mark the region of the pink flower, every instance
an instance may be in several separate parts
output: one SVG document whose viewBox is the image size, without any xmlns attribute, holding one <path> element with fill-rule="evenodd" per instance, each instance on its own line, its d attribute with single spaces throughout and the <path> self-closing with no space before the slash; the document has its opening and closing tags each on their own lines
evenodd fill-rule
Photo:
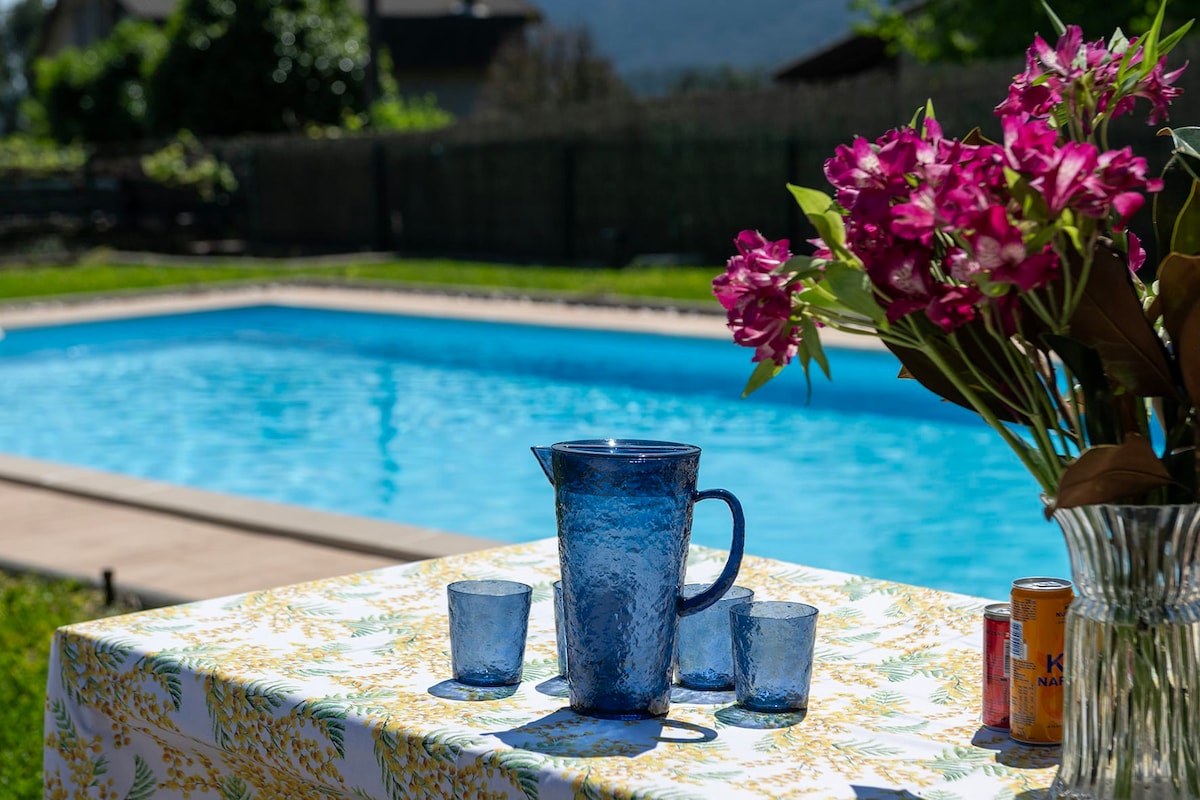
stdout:
<svg viewBox="0 0 1200 800">
<path fill-rule="evenodd" d="M 1130 217 L 1144 205 L 1145 199 L 1142 191 L 1154 192 L 1161 191 L 1163 184 L 1162 179 L 1146 177 L 1147 163 L 1144 158 L 1134 156 L 1130 147 L 1099 154 L 1095 172 L 1086 182 L 1086 193 L 1079 204 L 1080 211 L 1093 217 L 1106 218 L 1112 212 L 1116 212 L 1115 230 L 1122 230 Z"/>
<path fill-rule="evenodd" d="M 772 361 L 779 365 L 786 365 L 798 352 L 799 337 L 790 323 L 792 305 L 790 297 L 785 293 L 775 293 L 770 295 L 759 295 L 754 302 L 745 304 L 738 309 L 738 313 L 730 315 L 729 327 L 737 344 L 755 348 L 753 362 Z"/>
<path fill-rule="evenodd" d="M 792 257 L 788 240 L 769 241 L 756 231 L 744 230 L 734 239 L 739 254 L 728 259 L 726 271 L 713 280 L 713 292 L 727 311 L 733 309 L 744 295 L 774 289 L 783 290 L 790 276 L 777 274 L 778 269 Z"/>
<path fill-rule="evenodd" d="M 1085 134 L 1091 134 L 1096 115 L 1106 114 L 1113 118 L 1132 112 L 1137 97 L 1145 98 L 1152 106 L 1147 122 L 1152 125 L 1166 118 L 1169 103 L 1183 91 L 1173 86 L 1185 67 L 1166 73 L 1164 59 L 1134 85 L 1118 84 L 1118 73 L 1124 54 L 1111 52 L 1103 40 L 1084 44 L 1081 30 L 1073 25 L 1068 27 L 1052 49 L 1040 36 L 1027 51 L 1025 72 L 1014 78 L 1005 101 L 994 111 L 1000 117 L 1047 118 L 1061 107 L 1078 120 Z M 1129 66 L 1140 65 L 1144 53 L 1134 38 L 1129 41 Z"/>
<path fill-rule="evenodd" d="M 1168 107 L 1172 100 L 1182 94 L 1183 90 L 1172 85 L 1181 75 L 1187 67 L 1187 63 L 1170 73 L 1164 73 L 1166 59 L 1164 57 L 1138 86 L 1135 92 L 1135 96 L 1145 98 L 1151 102 L 1152 108 L 1147 123 L 1153 125 L 1166 120 Z"/>
<path fill-rule="evenodd" d="M 926 316 L 943 331 L 948 333 L 977 318 L 977 307 L 983 296 L 979 289 L 972 286 L 959 286 L 940 285 L 937 294 L 930 301 L 926 309 Z"/>
<path fill-rule="evenodd" d="M 1146 260 L 1147 255 L 1146 251 L 1142 245 L 1139 237 L 1132 231 L 1127 231 L 1128 247 L 1128 267 L 1132 273 L 1137 273 L 1144 264 Z"/>
<path fill-rule="evenodd" d="M 713 292 L 727 312 L 727 324 L 736 343 L 757 349 L 753 361 L 771 360 L 780 365 L 786 364 L 797 352 L 799 338 L 791 324 L 792 301 L 789 284 L 793 274 L 782 269 L 792 255 L 788 248 L 789 240 L 770 241 L 756 231 L 744 230 L 734 239 L 739 253 L 728 260 L 726 271 L 713 279 Z"/>
<path fill-rule="evenodd" d="M 991 207 L 976 219 L 973 234 L 969 237 L 975 260 L 984 274 L 993 282 L 1014 284 L 1024 292 L 1046 285 L 1057 273 L 1058 259 L 1048 247 L 1032 254 L 1027 251 L 1020 229 L 1009 219 L 1004 208 L 997 205 Z"/>
</svg>

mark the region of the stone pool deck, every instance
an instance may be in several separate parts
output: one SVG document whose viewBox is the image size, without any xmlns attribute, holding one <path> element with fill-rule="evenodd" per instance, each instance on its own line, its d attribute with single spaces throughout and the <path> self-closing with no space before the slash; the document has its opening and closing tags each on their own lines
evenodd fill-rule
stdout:
<svg viewBox="0 0 1200 800">
<path fill-rule="evenodd" d="M 109 569 L 116 588 L 151 604 L 182 602 L 271 587 L 493 546 L 488 540 L 201 491 L 41 461 L 0 455 L 0 567 L 74 577 L 98 584 Z M 0 329 L 265 304 L 273 304 L 574 327 L 583 327 L 720 338 L 728 336 L 720 313 L 653 305 L 637 307 L 556 302 L 524 298 L 402 292 L 373 289 L 276 284 L 259 286 L 57 300 L 0 306 Z M 844 346 L 875 346 L 871 340 L 833 335 L 827 341 Z"/>
</svg>

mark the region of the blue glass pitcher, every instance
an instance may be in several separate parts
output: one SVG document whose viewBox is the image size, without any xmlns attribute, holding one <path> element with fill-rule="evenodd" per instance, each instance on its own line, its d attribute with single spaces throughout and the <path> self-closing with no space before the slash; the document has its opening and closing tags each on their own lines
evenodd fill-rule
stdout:
<svg viewBox="0 0 1200 800">
<path fill-rule="evenodd" d="M 566 442 L 532 448 L 555 491 L 563 597 L 567 669 L 571 709 L 601 718 L 636 719 L 664 715 L 669 708 L 673 651 L 679 617 L 700 611 L 717 601 L 736 581 L 744 548 L 744 516 L 737 497 L 723 489 L 696 490 L 700 448 L 689 444 L 638 440 L 604 439 Z M 720 576 L 708 589 L 686 600 L 681 594 L 695 502 L 715 498 L 727 503 L 734 519 L 731 553 Z"/>
</svg>

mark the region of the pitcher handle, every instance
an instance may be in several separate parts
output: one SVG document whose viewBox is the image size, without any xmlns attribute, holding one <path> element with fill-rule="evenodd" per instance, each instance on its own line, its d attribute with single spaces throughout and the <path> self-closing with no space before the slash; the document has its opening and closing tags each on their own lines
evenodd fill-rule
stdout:
<svg viewBox="0 0 1200 800">
<path fill-rule="evenodd" d="M 720 499 L 728 505 L 733 519 L 733 534 L 729 557 L 721 573 L 714 583 L 702 592 L 692 597 L 679 599 L 677 608 L 680 616 L 686 616 L 700 611 L 710 606 L 722 597 L 734 583 L 739 572 L 744 550 L 744 516 L 740 501 L 730 492 L 723 489 L 710 489 L 696 492 L 693 496 L 694 503 L 706 499 Z"/>
</svg>

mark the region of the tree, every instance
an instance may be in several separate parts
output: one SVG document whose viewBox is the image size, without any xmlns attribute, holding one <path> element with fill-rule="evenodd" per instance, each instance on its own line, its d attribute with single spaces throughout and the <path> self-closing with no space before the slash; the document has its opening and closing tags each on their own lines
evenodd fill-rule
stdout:
<svg viewBox="0 0 1200 800">
<path fill-rule="evenodd" d="M 543 24 L 527 30 L 523 37 L 515 38 L 502 46 L 490 69 L 483 91 L 483 105 L 489 111 L 515 113 L 555 110 L 577 104 L 630 95 L 629 90 L 616 73 L 610 61 L 599 53 L 590 34 L 584 29 L 562 30 Z"/>
<path fill-rule="evenodd" d="M 11 133 L 19 126 L 19 107 L 22 100 L 30 94 L 32 80 L 31 61 L 47 10 L 42 0 L 19 0 L 4 11 L 0 19 L 0 132 Z"/>
<path fill-rule="evenodd" d="M 167 24 L 168 49 L 150 82 L 150 104 L 154 131 L 166 135 L 185 128 L 198 135 L 230 135 L 246 132 L 270 132 L 302 129 L 309 125 L 334 125 L 364 108 L 367 54 L 365 21 L 342 0 L 183 0 Z"/>
<path fill-rule="evenodd" d="M 676 96 L 700 93 L 736 91 L 762 88 L 770 85 L 770 78 L 766 71 L 760 68 L 743 69 L 729 64 L 724 64 L 714 67 L 692 67 L 681 69 L 672 77 L 667 88 L 667 94 Z"/>
<path fill-rule="evenodd" d="M 895 52 L 905 53 L 922 62 L 965 62 L 1018 56 L 1028 48 L 1035 32 L 1052 42 L 1057 36 L 1041 0 L 926 0 L 915 4 L 910 0 L 851 0 L 851 8 L 867 15 L 868 20 L 857 27 L 862 32 L 875 35 L 889 43 Z M 1049 4 L 1061 21 L 1081 25 L 1086 40 L 1106 38 L 1118 27 L 1131 36 L 1147 30 L 1159 6 L 1159 0 L 1053 0 Z M 1177 1 L 1168 5 L 1165 30 L 1172 30 L 1194 14 L 1185 12 L 1189 3 Z"/>
<path fill-rule="evenodd" d="M 147 77 L 162 56 L 166 46 L 165 36 L 151 23 L 126 19 L 117 24 L 109 37 L 84 49 L 68 48 L 52 58 L 39 60 L 35 66 L 37 78 L 36 95 L 43 108 L 50 133 L 57 141 L 114 142 L 134 141 L 148 134 Z"/>
</svg>

